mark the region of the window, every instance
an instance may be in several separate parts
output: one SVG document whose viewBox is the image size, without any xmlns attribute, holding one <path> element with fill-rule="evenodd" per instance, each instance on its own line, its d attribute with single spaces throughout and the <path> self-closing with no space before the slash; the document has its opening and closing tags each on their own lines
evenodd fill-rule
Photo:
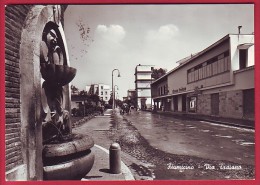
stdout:
<svg viewBox="0 0 260 185">
<path fill-rule="evenodd" d="M 187 79 L 188 83 L 189 83 L 207 78 L 230 70 L 229 54 L 229 50 L 225 52 L 220 54 L 208 60 L 203 63 L 196 66 L 192 68 L 187 71 Z M 241 54 L 241 58 L 246 58 L 242 56 L 246 55 Z"/>
<path fill-rule="evenodd" d="M 103 91 L 101 91 L 101 95 L 103 95 Z"/>
<path fill-rule="evenodd" d="M 196 70 L 194 71 L 195 75 L 194 80 L 197 81 L 198 79 L 198 70 Z"/>
<path fill-rule="evenodd" d="M 197 71 L 199 71 L 199 79 L 202 79 L 202 73 L 203 75 L 202 70 L 202 68 L 201 68 Z"/>
<path fill-rule="evenodd" d="M 107 93 L 109 92 L 105 91 L 105 95 L 109 94 Z"/>
<path fill-rule="evenodd" d="M 224 61 L 224 71 L 228 71 L 229 70 L 228 65 L 228 58 L 225 58 Z"/>
<path fill-rule="evenodd" d="M 102 91 L 103 90 L 103 86 L 101 86 Z"/>
<path fill-rule="evenodd" d="M 248 50 L 246 49 L 240 49 L 239 52 L 239 69 L 243 69 L 247 67 L 247 62 L 248 54 Z"/>
</svg>

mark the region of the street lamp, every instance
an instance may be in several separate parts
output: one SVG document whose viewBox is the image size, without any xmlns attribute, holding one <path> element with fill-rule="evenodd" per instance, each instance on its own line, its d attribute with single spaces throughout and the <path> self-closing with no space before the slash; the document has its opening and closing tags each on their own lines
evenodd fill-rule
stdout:
<svg viewBox="0 0 260 185">
<path fill-rule="evenodd" d="M 118 90 L 119 90 L 118 85 L 114 85 L 114 96 L 114 100 L 118 99 L 116 97 L 115 99 L 116 95 L 115 97 L 115 93 L 116 91 L 118 96 L 118 91 L 115 90 Z M 115 88 L 116 86 L 118 88 L 116 89 Z M 115 105 L 116 107 L 116 102 Z M 119 77 L 120 77 L 120 76 L 119 75 Z"/>
<path fill-rule="evenodd" d="M 118 71 L 118 77 L 120 77 L 120 71 L 117 69 L 113 69 L 112 72 L 112 105 L 113 111 L 115 107 L 114 96 L 114 90 L 113 77 L 113 73 L 114 71 Z"/>
</svg>

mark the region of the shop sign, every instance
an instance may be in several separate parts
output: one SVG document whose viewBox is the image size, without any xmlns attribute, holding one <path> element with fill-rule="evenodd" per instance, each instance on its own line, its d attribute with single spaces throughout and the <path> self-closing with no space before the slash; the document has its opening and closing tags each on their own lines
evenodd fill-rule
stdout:
<svg viewBox="0 0 260 185">
<path fill-rule="evenodd" d="M 173 89 L 172 91 L 173 95 L 175 93 L 185 92 L 186 91 L 186 87 L 182 87 L 178 89 Z"/>
</svg>

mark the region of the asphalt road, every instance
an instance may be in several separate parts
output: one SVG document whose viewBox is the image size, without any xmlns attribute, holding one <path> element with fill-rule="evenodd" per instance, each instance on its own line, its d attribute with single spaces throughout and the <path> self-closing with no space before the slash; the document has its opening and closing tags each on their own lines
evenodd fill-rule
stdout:
<svg viewBox="0 0 260 185">
<path fill-rule="evenodd" d="M 107 115 L 97 117 L 72 129 L 74 133 L 85 133 L 93 137 L 96 144 L 108 149 L 111 143 L 116 142 L 120 144 L 122 151 L 122 159 L 131 170 L 137 180 L 153 179 L 158 180 L 203 180 L 234 179 L 254 179 L 255 175 L 254 156 L 254 131 L 251 130 L 225 126 L 207 122 L 182 119 L 177 119 L 172 117 L 155 114 L 148 112 L 133 112 L 130 114 L 120 115 L 118 111 L 114 114 L 109 110 Z"/>
<path fill-rule="evenodd" d="M 132 111 L 131 115 L 125 114 L 124 116 L 131 124 L 137 128 L 139 132 L 149 143 L 153 147 L 169 153 L 181 155 L 187 155 L 199 157 L 207 159 L 218 160 L 224 160 L 236 163 L 254 165 L 255 153 L 254 146 L 255 148 L 254 130 L 233 127 L 201 121 L 185 119 L 177 119 L 172 117 L 155 114 L 148 112 L 141 112 Z"/>
</svg>

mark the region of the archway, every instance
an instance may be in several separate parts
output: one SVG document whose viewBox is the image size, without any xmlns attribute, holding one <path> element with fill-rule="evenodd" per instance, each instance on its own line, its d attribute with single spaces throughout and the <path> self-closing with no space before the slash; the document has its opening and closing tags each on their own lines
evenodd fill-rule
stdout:
<svg viewBox="0 0 260 185">
<path fill-rule="evenodd" d="M 40 70 L 40 49 L 44 28 L 48 25 L 56 25 L 56 28 L 62 37 L 67 65 L 69 65 L 69 58 L 67 54 L 67 48 L 62 26 L 60 21 L 61 17 L 61 8 L 57 5 L 51 5 L 45 6 L 37 5 L 39 6 L 34 6 L 28 14 L 25 22 L 24 29 L 22 30 L 20 50 L 20 76 L 21 90 L 20 88 L 21 96 L 21 133 L 23 156 L 24 163 L 26 167 L 25 171 L 27 171 L 27 179 L 32 180 L 41 180 L 43 177 L 42 150 L 43 147 L 42 142 L 42 116 L 43 112 L 41 98 L 42 80 Z M 69 89 L 68 85 L 64 87 L 64 91 L 66 91 L 64 98 L 66 103 L 67 110 L 70 110 L 70 102 Z"/>
</svg>

